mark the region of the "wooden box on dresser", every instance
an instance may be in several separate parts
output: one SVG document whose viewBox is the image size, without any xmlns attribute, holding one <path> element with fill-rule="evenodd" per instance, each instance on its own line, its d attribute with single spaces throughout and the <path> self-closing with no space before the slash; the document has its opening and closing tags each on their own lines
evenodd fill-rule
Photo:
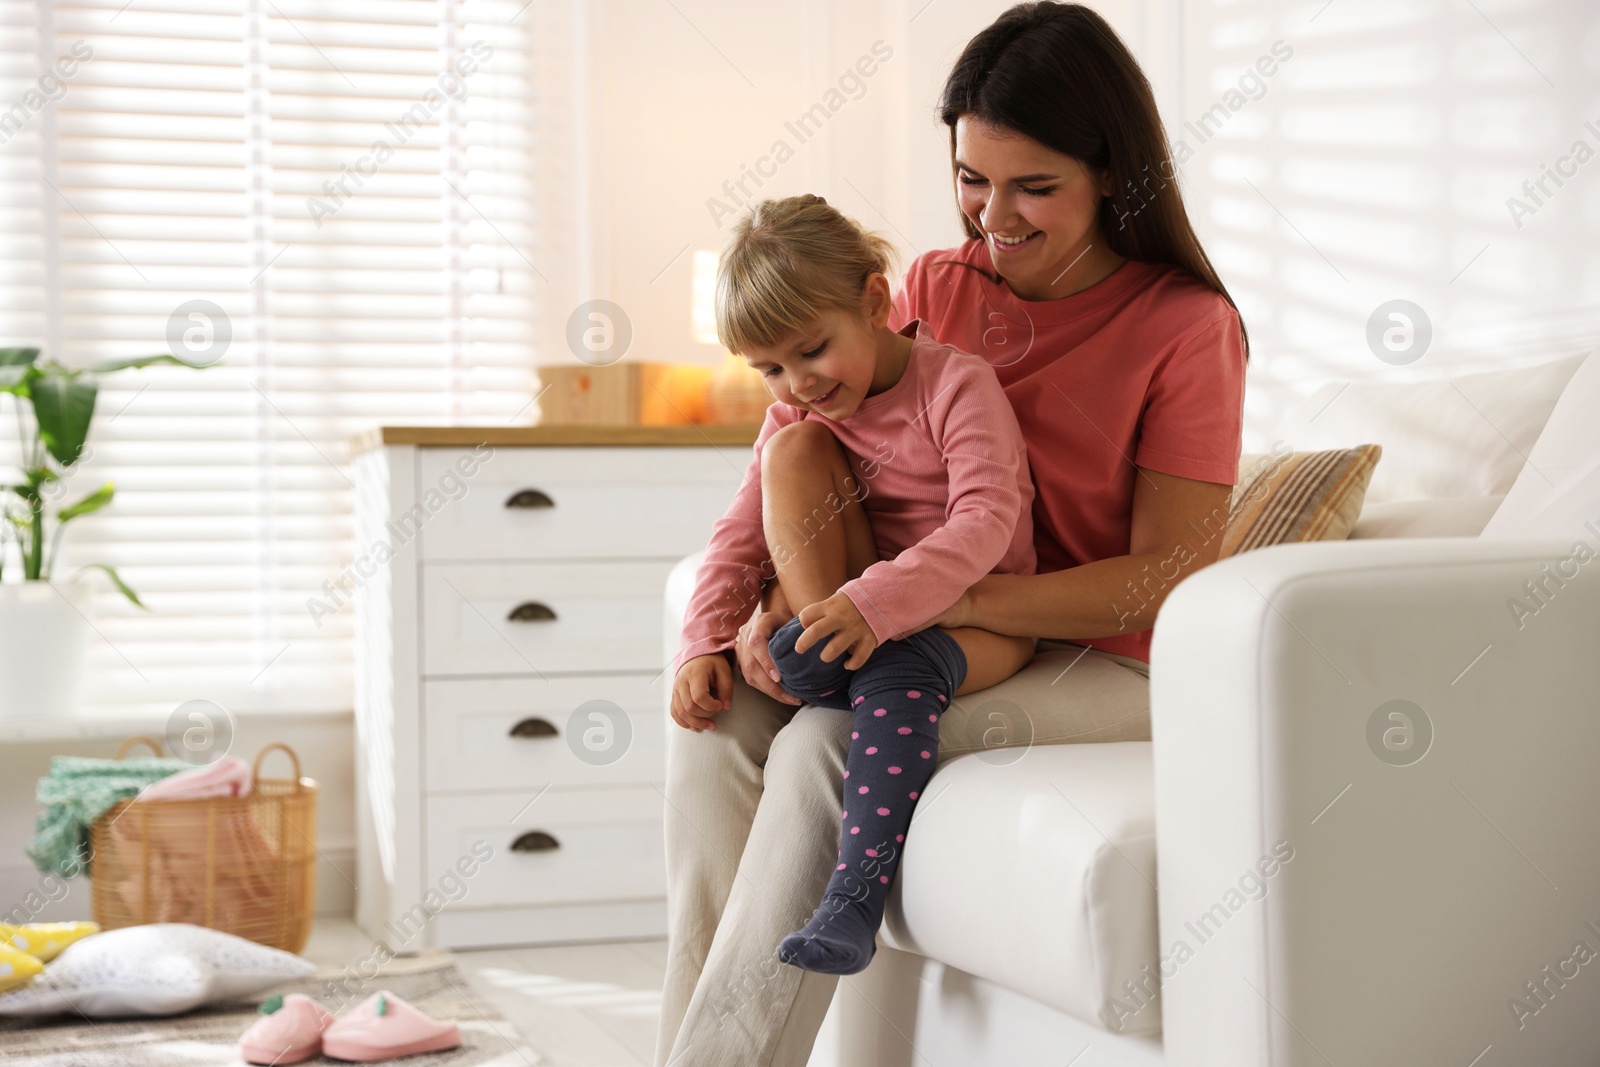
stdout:
<svg viewBox="0 0 1600 1067">
<path fill-rule="evenodd" d="M 357 922 L 392 951 L 662 936 L 666 932 L 663 824 L 666 734 L 663 585 L 674 562 L 703 547 L 746 471 L 754 427 L 639 427 L 391 428 L 355 440 L 357 559 L 337 588 L 356 600 L 356 679 L 358 861 Z"/>
</svg>

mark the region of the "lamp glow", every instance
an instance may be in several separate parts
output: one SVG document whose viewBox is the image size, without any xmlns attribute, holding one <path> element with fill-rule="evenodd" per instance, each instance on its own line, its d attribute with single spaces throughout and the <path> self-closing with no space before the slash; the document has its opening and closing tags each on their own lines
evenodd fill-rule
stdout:
<svg viewBox="0 0 1600 1067">
<path fill-rule="evenodd" d="M 720 256 L 716 251 L 700 249 L 693 252 L 692 291 L 692 331 L 694 340 L 699 343 L 710 344 L 719 344 L 715 320 L 715 280 Z"/>
</svg>

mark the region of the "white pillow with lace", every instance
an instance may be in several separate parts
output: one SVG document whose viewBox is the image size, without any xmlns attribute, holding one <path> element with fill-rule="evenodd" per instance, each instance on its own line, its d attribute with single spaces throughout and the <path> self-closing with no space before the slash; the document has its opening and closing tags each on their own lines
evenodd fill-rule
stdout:
<svg viewBox="0 0 1600 1067">
<path fill-rule="evenodd" d="M 273 986 L 315 973 L 314 964 L 290 953 L 263 946 L 236 936 L 189 924 L 149 924 L 101 932 L 70 945 L 28 986 L 0 995 L 0 1015 L 34 1015 L 68 1013 L 93 1018 L 125 1016 L 163 1016 L 181 1013 L 211 1002 L 253 995 Z"/>
</svg>

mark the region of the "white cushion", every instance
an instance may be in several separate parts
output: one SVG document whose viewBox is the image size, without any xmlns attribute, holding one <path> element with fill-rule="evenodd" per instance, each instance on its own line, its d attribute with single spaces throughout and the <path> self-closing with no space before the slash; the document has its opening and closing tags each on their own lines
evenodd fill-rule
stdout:
<svg viewBox="0 0 1600 1067">
<path fill-rule="evenodd" d="M 1385 501 L 1364 505 L 1357 522 L 1348 537 L 1352 540 L 1375 538 L 1468 537 L 1477 536 L 1504 499 L 1499 496 L 1470 496 L 1452 498 Z"/>
<path fill-rule="evenodd" d="M 1589 554 L 1600 551 L 1600 465 L 1561 486 L 1562 490 L 1547 504 L 1527 519 L 1485 530 L 1482 536 L 1487 539 L 1505 538 L 1571 539 L 1574 550 L 1578 541 L 1586 543 Z"/>
<path fill-rule="evenodd" d="M 1153 787 L 1149 742 L 1035 745 L 1014 762 L 990 763 L 983 753 L 961 756 L 939 767 L 919 802 L 880 936 L 888 946 L 928 956 L 1105 1028 L 1132 1034 L 1160 1030 L 1159 1001 L 1131 999 L 1123 984 L 1130 980 L 1153 987 L 1158 960 Z"/>
<path fill-rule="evenodd" d="M 1590 356 L 1572 377 L 1528 456 L 1528 460 L 1500 507 L 1482 532 L 1485 538 L 1557 536 L 1581 536 L 1584 521 L 1593 520 L 1600 524 L 1600 479 L 1595 470 L 1600 467 L 1600 356 Z"/>
<path fill-rule="evenodd" d="M 1504 495 L 1509 491 L 1560 396 L 1584 357 L 1578 355 L 1509 370 L 1427 381 L 1328 383 L 1290 413 L 1273 435 L 1297 451 L 1314 451 L 1377 442 L 1384 447 L 1384 455 L 1374 472 L 1366 497 L 1370 503 L 1409 499 Z"/>
<path fill-rule="evenodd" d="M 69 946 L 28 986 L 0 995 L 0 1015 L 79 1014 L 92 1018 L 127 1016 L 164 1016 L 182 1013 L 210 1002 L 254 994 L 281 983 L 313 974 L 316 966 L 300 957 L 222 932 L 187 924 L 150 924 L 99 932 Z"/>
</svg>

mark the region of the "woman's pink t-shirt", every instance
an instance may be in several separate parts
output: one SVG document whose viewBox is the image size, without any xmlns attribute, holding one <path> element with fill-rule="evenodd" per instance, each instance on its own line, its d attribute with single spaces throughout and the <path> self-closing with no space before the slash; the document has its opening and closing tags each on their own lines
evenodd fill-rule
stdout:
<svg viewBox="0 0 1600 1067">
<path fill-rule="evenodd" d="M 1130 260 L 1087 290 L 1052 301 L 1025 301 L 989 277 L 993 266 L 984 244 L 971 240 L 958 248 L 922 254 L 911 266 L 898 293 L 892 326 L 923 318 L 939 341 L 982 356 L 994 367 L 1022 428 L 1036 490 L 1033 510 L 1038 569 L 1042 574 L 1129 553 L 1136 466 L 1188 479 L 1234 485 L 1240 453 L 1245 360 L 1238 315 L 1224 298 L 1177 268 Z M 1148 662 L 1150 630 L 1085 640 L 1094 647 Z M 1137 608 L 1137 595 L 1129 589 L 1125 609 Z"/>
</svg>

